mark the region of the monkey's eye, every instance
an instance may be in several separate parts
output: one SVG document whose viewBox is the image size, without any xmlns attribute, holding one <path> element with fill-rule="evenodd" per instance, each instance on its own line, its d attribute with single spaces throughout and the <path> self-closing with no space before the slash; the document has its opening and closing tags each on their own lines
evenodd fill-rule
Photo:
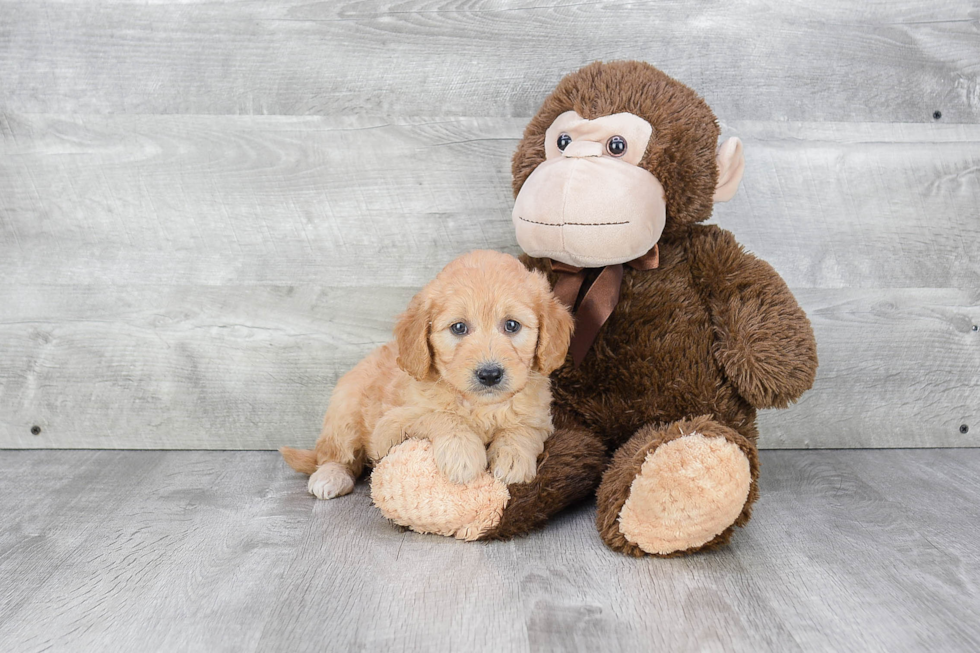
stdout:
<svg viewBox="0 0 980 653">
<path fill-rule="evenodd" d="M 606 148 L 610 155 L 616 157 L 620 157 L 624 155 L 627 149 L 627 141 L 621 136 L 617 135 L 610 138 L 607 142 Z"/>
<path fill-rule="evenodd" d="M 508 333 L 512 334 L 516 333 L 521 330 L 522 325 L 518 322 L 514 320 L 510 319 L 504 322 L 504 330 Z"/>
<path fill-rule="evenodd" d="M 565 150 L 568 145 L 573 141 L 570 135 L 566 133 L 562 133 L 558 138 L 557 145 L 560 151 Z"/>
<path fill-rule="evenodd" d="M 451 325 L 450 328 L 451 332 L 455 335 L 460 336 L 466 335 L 468 332 L 468 328 L 465 322 L 458 322 Z"/>
</svg>

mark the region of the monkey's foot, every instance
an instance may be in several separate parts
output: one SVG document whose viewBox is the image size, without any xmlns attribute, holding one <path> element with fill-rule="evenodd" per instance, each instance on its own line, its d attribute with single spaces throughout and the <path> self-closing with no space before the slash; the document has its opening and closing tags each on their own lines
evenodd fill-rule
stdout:
<svg viewBox="0 0 980 653">
<path fill-rule="evenodd" d="M 643 428 L 617 454 L 600 487 L 598 525 L 605 541 L 612 548 L 635 555 L 645 553 L 662 556 L 675 555 L 721 545 L 727 542 L 736 523 L 740 525 L 748 519 L 755 473 L 749 455 L 754 458 L 755 448 L 734 431 L 704 417 L 674 424 L 665 433 Z"/>
</svg>

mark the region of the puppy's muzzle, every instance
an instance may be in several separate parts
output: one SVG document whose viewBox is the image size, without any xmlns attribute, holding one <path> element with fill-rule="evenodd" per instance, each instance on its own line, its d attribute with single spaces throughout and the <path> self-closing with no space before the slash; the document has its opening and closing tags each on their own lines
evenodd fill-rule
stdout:
<svg viewBox="0 0 980 653">
<path fill-rule="evenodd" d="M 504 374 L 503 368 L 495 364 L 491 364 L 482 366 L 475 370 L 474 374 L 481 385 L 488 387 L 493 387 L 499 384 L 503 378 Z"/>
</svg>

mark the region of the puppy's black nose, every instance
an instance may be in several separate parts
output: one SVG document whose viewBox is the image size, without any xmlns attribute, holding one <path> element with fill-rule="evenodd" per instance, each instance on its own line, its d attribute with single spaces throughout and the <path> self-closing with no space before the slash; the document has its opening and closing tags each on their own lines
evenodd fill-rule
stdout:
<svg viewBox="0 0 980 653">
<path fill-rule="evenodd" d="M 500 366 L 494 365 L 489 365 L 477 369 L 475 374 L 481 384 L 488 387 L 498 385 L 503 377 L 504 371 Z"/>
</svg>

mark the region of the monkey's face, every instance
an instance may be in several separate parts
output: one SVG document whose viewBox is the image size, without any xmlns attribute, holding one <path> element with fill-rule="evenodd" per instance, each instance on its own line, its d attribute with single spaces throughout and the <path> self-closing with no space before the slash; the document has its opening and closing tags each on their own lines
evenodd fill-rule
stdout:
<svg viewBox="0 0 980 653">
<path fill-rule="evenodd" d="M 649 122 L 634 114 L 620 113 L 587 120 L 574 111 L 567 111 L 557 117 L 545 133 L 545 159 L 526 179 L 517 197 L 512 216 L 518 241 L 523 250 L 533 257 L 550 258 L 575 266 L 594 267 L 626 262 L 643 255 L 656 244 L 664 228 L 666 217 L 666 201 L 663 187 L 658 179 L 640 165 L 653 131 Z"/>
<path fill-rule="evenodd" d="M 513 187 L 517 195 L 513 217 L 519 244 L 532 257 L 554 259 L 571 265 L 589 267 L 625 263 L 645 254 L 662 238 L 671 241 L 684 238 L 689 227 L 710 218 L 713 204 L 733 198 L 743 175 L 744 161 L 740 140 L 729 138 L 718 148 L 719 126 L 709 106 L 691 89 L 648 64 L 635 61 L 608 62 L 595 62 L 564 77 L 527 126 L 512 161 Z"/>
</svg>

